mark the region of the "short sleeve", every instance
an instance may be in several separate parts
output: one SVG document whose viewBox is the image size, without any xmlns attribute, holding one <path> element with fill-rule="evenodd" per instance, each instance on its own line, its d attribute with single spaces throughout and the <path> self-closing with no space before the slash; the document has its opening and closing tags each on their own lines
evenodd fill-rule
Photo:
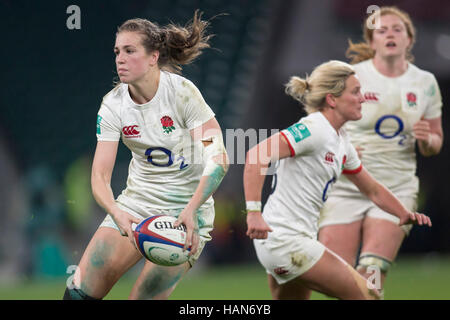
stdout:
<svg viewBox="0 0 450 320">
<path fill-rule="evenodd" d="M 357 152 L 352 144 L 347 140 L 346 143 L 346 157 L 343 166 L 343 174 L 354 174 L 359 173 L 362 169 L 362 165 L 361 161 L 358 156 Z"/>
<path fill-rule="evenodd" d="M 106 104 L 102 103 L 99 111 L 97 117 L 96 135 L 98 141 L 119 141 L 121 134 L 121 127 L 119 118 Z"/>
<path fill-rule="evenodd" d="M 443 106 L 442 100 L 441 93 L 436 79 L 433 74 L 431 80 L 428 85 L 425 89 L 425 95 L 428 99 L 428 104 L 425 111 L 424 116 L 425 119 L 432 119 L 440 117 L 442 113 L 442 104 Z"/>
<path fill-rule="evenodd" d="M 281 131 L 280 133 L 288 142 L 291 153 L 291 157 L 307 153 L 313 151 L 315 143 L 317 143 L 317 136 L 313 136 L 311 129 L 306 125 L 300 122 L 299 122 Z"/>
<path fill-rule="evenodd" d="M 200 126 L 215 116 L 214 112 L 212 110 L 206 102 L 198 89 L 190 80 L 184 79 L 182 85 L 185 90 L 182 90 L 181 103 L 184 111 L 185 119 L 185 124 L 188 130 L 190 130 Z"/>
</svg>

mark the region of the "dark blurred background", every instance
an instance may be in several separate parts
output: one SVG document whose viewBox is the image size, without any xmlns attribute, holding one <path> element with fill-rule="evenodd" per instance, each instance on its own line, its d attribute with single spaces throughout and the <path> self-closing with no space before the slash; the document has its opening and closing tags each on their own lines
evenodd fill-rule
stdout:
<svg viewBox="0 0 450 320">
<path fill-rule="evenodd" d="M 171 22 L 186 24 L 197 8 L 203 10 L 205 19 L 212 19 L 209 31 L 216 35 L 211 41 L 212 49 L 206 50 L 195 63 L 184 68 L 183 75 L 195 83 L 214 112 L 223 130 L 241 128 L 283 129 L 304 115 L 297 103 L 284 94 L 283 85 L 291 75 L 306 75 L 317 65 L 331 59 L 347 60 L 344 55 L 348 39 L 360 42 L 362 23 L 369 5 L 396 5 L 410 14 L 417 29 L 417 42 L 413 50 L 416 66 L 434 73 L 439 83 L 444 102 L 443 123 L 445 137 L 449 137 L 449 116 L 445 109 L 449 101 L 450 83 L 450 1 L 442 0 L 381 1 L 375 0 L 283 0 L 221 0 L 39 1 L 0 0 L 0 22 L 2 26 L 0 120 L 0 281 L 41 276 L 64 276 L 69 265 L 77 264 L 90 238 L 105 215 L 92 198 L 90 187 L 90 168 L 96 144 L 95 128 L 96 116 L 103 96 L 112 89 L 115 72 L 113 48 L 117 26 L 129 18 L 142 17 L 163 25 Z M 431 216 L 433 228 L 415 228 L 402 247 L 400 254 L 450 254 L 450 216 L 447 211 L 450 206 L 449 187 L 446 182 L 450 175 L 448 167 L 450 152 L 445 140 L 440 156 L 429 158 L 418 157 L 418 175 L 420 179 L 420 210 Z M 206 248 L 201 260 L 206 264 L 223 264 L 257 262 L 252 243 L 245 235 L 244 201 L 242 183 L 243 165 L 238 163 L 234 150 L 228 150 L 234 153 L 233 165 L 216 195 L 216 220 L 213 240 Z M 114 172 L 112 187 L 117 196 L 124 187 L 131 153 L 121 145 Z M 71 14 L 65 11 L 71 4 L 80 7 L 81 29 L 69 29 L 66 23 Z M 270 181 L 268 176 L 265 189 L 265 199 Z"/>
</svg>

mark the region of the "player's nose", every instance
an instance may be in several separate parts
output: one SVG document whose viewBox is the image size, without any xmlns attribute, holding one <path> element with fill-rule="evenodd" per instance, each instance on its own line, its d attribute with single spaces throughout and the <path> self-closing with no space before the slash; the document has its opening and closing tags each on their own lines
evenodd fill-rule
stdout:
<svg viewBox="0 0 450 320">
<path fill-rule="evenodd" d="M 116 55 L 116 63 L 119 64 L 123 64 L 125 63 L 125 59 L 123 54 L 121 53 L 120 53 Z"/>
<path fill-rule="evenodd" d="M 361 94 L 363 93 L 359 93 L 359 103 L 363 103 L 366 102 L 365 97 Z"/>
</svg>

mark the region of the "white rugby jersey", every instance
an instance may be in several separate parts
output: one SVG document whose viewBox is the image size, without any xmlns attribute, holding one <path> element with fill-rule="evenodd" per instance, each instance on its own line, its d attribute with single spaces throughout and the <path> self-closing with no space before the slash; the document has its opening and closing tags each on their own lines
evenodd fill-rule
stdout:
<svg viewBox="0 0 450 320">
<path fill-rule="evenodd" d="M 435 77 L 430 73 L 419 69 L 414 64 L 409 64 L 406 72 L 401 76 L 394 78 L 386 77 L 377 71 L 371 59 L 354 65 L 354 67 L 361 84 L 361 91 L 365 98 L 366 102 L 362 104 L 362 118 L 357 121 L 348 122 L 345 127 L 353 145 L 363 147 L 362 156 L 362 162 L 364 166 L 376 179 L 394 192 L 399 196 L 410 196 L 418 191 L 418 180 L 416 176 L 416 168 L 415 139 L 412 133 L 412 126 L 421 119 L 433 119 L 441 116 L 442 100 L 439 88 Z M 336 184 L 332 195 L 343 196 L 351 196 L 358 192 L 356 186 L 343 176 Z"/>
<path fill-rule="evenodd" d="M 199 126 L 214 117 L 214 113 L 204 100 L 200 92 L 192 82 L 181 76 L 167 72 L 161 71 L 159 85 L 155 96 L 147 103 L 140 105 L 136 104 L 130 97 L 127 84 L 121 84 L 109 92 L 103 99 L 97 118 L 97 141 L 119 141 L 121 137 L 123 142 L 130 150 L 133 156 L 130 163 L 126 189 L 119 195 L 118 200 L 138 212 L 145 212 L 145 208 L 168 209 L 176 209 L 183 208 L 189 202 L 199 183 L 203 169 L 203 161 L 202 156 L 203 146 L 200 141 L 193 143 L 189 130 Z M 201 207 L 208 207 L 214 204 L 211 196 Z"/>
<path fill-rule="evenodd" d="M 319 213 L 334 183 L 339 177 L 343 171 L 356 172 L 361 170 L 361 163 L 344 130 L 340 128 L 339 135 L 321 112 L 314 112 L 280 133 L 288 140 L 292 157 L 279 160 L 276 164 L 276 172 L 273 177 L 272 192 L 268 199 L 263 211 L 264 220 L 272 227 L 281 228 L 285 234 L 293 234 L 304 233 L 315 239 L 317 234 Z"/>
</svg>

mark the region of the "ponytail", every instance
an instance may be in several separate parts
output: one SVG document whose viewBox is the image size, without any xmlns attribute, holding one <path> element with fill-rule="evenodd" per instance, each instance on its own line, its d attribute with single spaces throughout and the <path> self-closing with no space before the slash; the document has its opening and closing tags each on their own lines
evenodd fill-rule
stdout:
<svg viewBox="0 0 450 320">
<path fill-rule="evenodd" d="M 326 95 L 331 94 L 335 96 L 340 96 L 345 89 L 345 83 L 348 78 L 355 73 L 353 67 L 346 63 L 339 61 L 333 60 L 322 64 L 315 68 L 310 76 L 304 79 L 296 76 L 291 77 L 285 88 L 285 92 L 305 106 L 305 110 L 308 114 L 322 110 L 326 107 Z"/>
<path fill-rule="evenodd" d="M 167 25 L 162 30 L 164 42 L 160 52 L 160 58 L 159 63 L 161 68 L 166 68 L 173 72 L 179 73 L 182 70 L 181 65 L 186 65 L 192 62 L 201 54 L 203 49 L 211 47 L 208 42 L 212 35 L 206 35 L 206 30 L 209 24 L 209 22 L 201 20 L 202 13 L 197 10 L 196 9 L 192 22 L 183 27 L 172 24 Z"/>
<path fill-rule="evenodd" d="M 305 94 L 309 89 L 309 85 L 307 81 L 307 79 L 303 79 L 297 76 L 292 76 L 287 84 L 286 83 L 285 89 L 285 93 L 293 98 L 298 101 L 304 104 L 305 102 Z"/>
<path fill-rule="evenodd" d="M 201 20 L 202 13 L 196 10 L 192 21 L 183 27 L 172 24 L 162 27 L 157 24 L 144 19 L 137 18 L 128 20 L 119 27 L 116 35 L 122 32 L 138 32 L 142 37 L 142 43 L 148 53 L 154 51 L 158 51 L 160 55 L 158 61 L 160 69 L 176 73 L 180 73 L 183 65 L 191 63 L 201 54 L 203 49 L 211 47 L 208 42 L 213 35 L 206 35 L 206 30 L 209 25 L 208 21 Z"/>
<path fill-rule="evenodd" d="M 349 47 L 346 51 L 346 57 L 350 60 L 350 64 L 354 64 L 367 60 L 372 59 L 375 55 L 375 51 L 370 47 L 368 43 L 364 42 L 354 44 L 351 40 L 348 40 Z"/>
</svg>

